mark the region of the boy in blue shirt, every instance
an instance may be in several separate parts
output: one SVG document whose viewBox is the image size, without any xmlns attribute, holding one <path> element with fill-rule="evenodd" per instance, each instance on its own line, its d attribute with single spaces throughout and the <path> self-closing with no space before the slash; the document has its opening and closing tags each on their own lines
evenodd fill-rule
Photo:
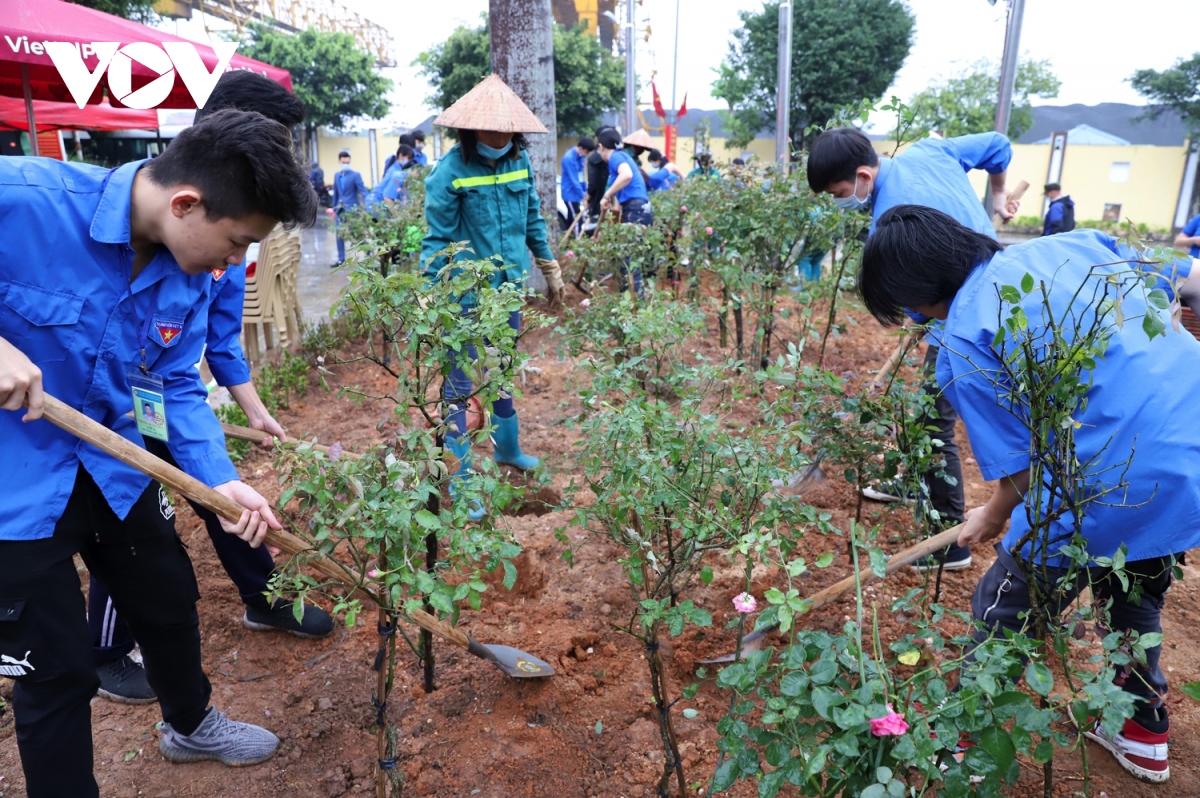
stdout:
<svg viewBox="0 0 1200 798">
<path fill-rule="evenodd" d="M 0 410 L 0 449 L 11 464 L 0 509 L 0 616 L 8 621 L 0 632 L 0 671 L 16 680 L 13 698 L 19 747 L 29 798 L 97 797 L 92 761 L 90 701 L 98 685 L 73 555 L 77 554 L 110 591 L 142 647 L 147 673 L 162 708 L 160 753 L 173 762 L 215 759 L 237 766 L 272 757 L 279 740 L 264 728 L 232 722 L 207 704 L 212 689 L 201 667 L 196 581 L 185 550 L 174 532 L 173 509 L 158 483 L 40 418 L 45 391 L 141 446 L 145 429 L 125 414 L 133 408 L 133 390 L 154 403 L 156 416 L 165 416 L 166 443 L 182 469 L 247 509 L 236 524 L 225 522 L 225 530 L 257 546 L 276 521 L 265 498 L 239 481 L 195 370 L 205 340 L 212 272 L 242 262 L 248 245 L 265 237 L 277 224 L 312 223 L 317 200 L 293 152 L 288 129 L 256 113 L 224 111 L 186 130 L 159 157 L 110 170 L 43 159 L 0 159 L 0 315 Z"/>
<path fill-rule="evenodd" d="M 834 204 L 843 210 L 869 209 L 873 217 L 869 232 L 874 234 L 877 218 L 897 204 L 916 204 L 939 209 L 975 231 L 995 239 L 995 231 L 966 174 L 973 168 L 988 171 L 996 212 L 1006 219 L 1015 213 L 1019 204 L 1007 200 L 1006 170 L 1013 154 L 1009 140 L 999 133 L 983 133 L 948 139 L 926 138 L 891 158 L 880 159 L 867 137 L 855 128 L 836 128 L 824 132 L 813 142 L 808 163 L 808 181 L 813 191 L 832 194 Z M 932 508 L 939 514 L 940 524 L 946 528 L 962 521 L 964 508 L 963 480 L 958 448 L 954 440 L 955 410 L 931 381 L 923 389 L 935 398 L 936 418 L 924 419 L 934 430 L 933 437 L 942 443 L 933 451 L 944 460 L 923 476 Z M 918 571 L 934 569 L 959 570 L 971 566 L 970 550 L 954 546 L 941 553 L 914 563 Z M 891 502 L 910 500 L 894 487 L 884 485 L 865 488 L 864 497 Z M 937 348 L 929 345 L 923 368 L 930 378 L 937 359 Z M 912 318 L 922 324 L 929 319 L 911 313 Z"/>
<path fill-rule="evenodd" d="M 1188 248 L 1189 255 L 1193 258 L 1200 258 L 1200 213 L 1190 219 L 1185 225 L 1175 239 L 1173 245 L 1177 248 L 1181 249 Z"/>
<path fill-rule="evenodd" d="M 639 166 L 624 150 L 621 136 L 614 128 L 608 128 L 601 133 L 598 140 L 598 150 L 608 167 L 609 185 L 601 199 L 601 211 L 606 213 L 615 201 L 620 210 L 622 223 L 634 223 L 647 226 L 653 223 L 646 182 Z"/>
<path fill-rule="evenodd" d="M 335 229 L 340 229 L 340 221 L 346 209 L 365 206 L 368 201 L 368 194 L 360 173 L 351 169 L 351 156 L 349 150 L 342 150 L 339 154 L 339 171 L 335 173 L 333 183 L 332 208 L 335 214 Z M 336 239 L 338 260 L 334 268 L 342 265 L 345 261 L 345 241 L 339 234 Z"/>
<path fill-rule="evenodd" d="M 560 193 L 567 210 L 566 218 L 562 220 L 562 227 L 564 231 L 570 228 L 580 211 L 580 205 L 585 196 L 585 186 L 586 182 L 585 171 L 587 158 L 595 149 L 595 144 L 590 137 L 582 136 L 576 145 L 568 150 L 561 159 Z"/>
<path fill-rule="evenodd" d="M 1140 323 L 1108 320 L 1104 329 L 1111 334 L 1104 356 L 1083 379 L 1088 390 L 1076 412 L 1075 456 L 1096 499 L 1084 504 L 1081 531 L 1090 558 L 1111 557 L 1126 545 L 1126 574 L 1136 578 L 1140 596 L 1107 569 L 1095 565 L 1066 582 L 1068 564 L 1059 551 L 1075 534 L 1072 510 L 1062 513 L 1042 539 L 1023 542 L 1030 531 L 1029 512 L 1047 517 L 1052 499 L 1047 496 L 1041 509 L 1026 510 L 1031 463 L 1044 453 L 1032 449 L 1027 398 L 1001 381 L 1016 345 L 1002 323 L 1008 312 L 999 300 L 998 286 L 1019 286 L 1027 275 L 1048 292 L 1045 302 L 1036 290 L 1021 302 L 1032 336 L 1050 336 L 1050 318 L 1090 327 L 1102 302 L 1101 288 L 1123 295 L 1122 310 L 1130 320 L 1158 311 L 1148 303 L 1130 251 L 1111 236 L 1089 229 L 1034 240 L 1004 250 L 990 237 L 967 228 L 940 211 L 914 205 L 900 205 L 881 215 L 864 251 L 858 285 L 868 309 L 882 324 L 898 324 L 908 308 L 942 321 L 936 379 L 966 425 L 983 478 L 998 484 L 988 503 L 967 513 L 959 544 L 985 543 L 1003 535 L 994 564 L 978 585 L 972 603 L 975 619 L 984 625 L 976 640 L 1007 630 L 1025 631 L 1030 609 L 1030 579 L 1048 579 L 1040 594 L 1055 597 L 1050 612 L 1060 613 L 1090 581 L 1098 606 L 1112 599 L 1108 629 L 1161 634 L 1160 615 L 1175 559 L 1200 543 L 1200 484 L 1194 477 L 1194 463 L 1200 460 L 1200 430 L 1194 423 L 1194 398 L 1200 390 L 1200 343 L 1168 323 L 1164 334 L 1150 340 Z M 1084 727 L 1085 734 L 1111 752 L 1123 767 L 1142 780 L 1161 782 L 1168 779 L 1166 681 L 1159 664 L 1160 645 L 1146 650 L 1146 663 L 1118 671 L 1113 680 L 1136 698 L 1136 709 L 1119 734 L 1111 736 L 1098 725 Z M 1196 306 L 1200 289 L 1187 283 L 1179 291 L 1181 301 Z M 1192 265 L 1180 262 L 1169 267 L 1185 279 Z M 1064 509 L 1061 495 L 1053 500 L 1055 513 Z M 1070 336 L 1074 330 L 1059 323 L 1059 334 Z"/>
<path fill-rule="evenodd" d="M 217 384 L 225 388 L 247 416 L 249 426 L 286 442 L 286 432 L 264 407 L 251 378 L 250 369 L 239 342 L 242 326 L 246 272 L 245 262 L 224 270 L 214 270 L 210 296 L 204 357 Z M 220 562 L 236 586 L 246 607 L 242 623 L 255 631 L 283 630 L 302 637 L 322 637 L 333 631 L 332 616 L 314 605 L 306 605 L 298 622 L 291 603 L 269 604 L 265 594 L 276 567 L 266 547 L 254 548 L 224 530 L 216 514 L 194 502 L 188 502 L 204 523 Z M 88 592 L 88 620 L 102 696 L 121 703 L 151 703 L 157 699 L 141 665 L 129 657 L 136 641 L 113 604 L 106 588 L 93 577 Z M 302 124 L 305 108 L 293 94 L 266 76 L 246 70 L 232 70 L 222 75 L 203 109 L 196 111 L 196 124 L 222 109 L 255 111 L 290 128 Z M 166 461 L 175 464 L 168 445 L 152 437 L 144 436 L 147 450 Z"/>
<path fill-rule="evenodd" d="M 411 133 L 413 140 L 412 148 L 414 152 L 413 156 L 413 160 L 416 165 L 423 166 L 428 165 L 428 158 L 424 151 L 426 135 L 421 129 L 414 129 Z"/>
</svg>

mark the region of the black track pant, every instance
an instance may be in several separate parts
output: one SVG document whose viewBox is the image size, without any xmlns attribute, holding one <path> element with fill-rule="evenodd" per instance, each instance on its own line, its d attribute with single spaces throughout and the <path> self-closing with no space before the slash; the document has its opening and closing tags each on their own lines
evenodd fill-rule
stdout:
<svg viewBox="0 0 1200 798">
<path fill-rule="evenodd" d="M 95 798 L 99 791 L 93 775 L 91 703 L 99 684 L 87 631 L 84 603 L 73 555 L 79 552 L 87 568 L 110 587 L 113 599 L 141 645 L 148 678 L 159 699 L 164 720 L 185 735 L 194 731 L 207 711 L 211 687 L 202 669 L 197 608 L 198 588 L 188 555 L 174 528 L 173 512 L 156 482 L 150 485 L 123 522 L 115 515 L 90 475 L 80 466 L 69 502 L 50 539 L 0 542 L 0 674 L 15 678 L 13 705 L 17 739 L 29 798 Z"/>
</svg>

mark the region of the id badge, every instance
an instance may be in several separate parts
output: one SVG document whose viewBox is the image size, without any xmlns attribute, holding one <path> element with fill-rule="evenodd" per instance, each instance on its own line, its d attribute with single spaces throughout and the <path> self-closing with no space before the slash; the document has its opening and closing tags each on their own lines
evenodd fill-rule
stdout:
<svg viewBox="0 0 1200 798">
<path fill-rule="evenodd" d="M 140 434 L 166 442 L 168 438 L 168 432 L 162 378 L 154 373 L 131 372 L 127 377 L 131 387 L 135 418 Z"/>
</svg>

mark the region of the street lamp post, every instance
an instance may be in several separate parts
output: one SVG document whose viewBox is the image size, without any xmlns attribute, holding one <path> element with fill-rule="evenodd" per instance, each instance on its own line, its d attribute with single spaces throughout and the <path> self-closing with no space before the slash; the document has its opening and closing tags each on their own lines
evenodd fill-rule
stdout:
<svg viewBox="0 0 1200 798">
<path fill-rule="evenodd" d="M 777 113 L 775 141 L 775 157 L 777 161 L 786 161 L 790 156 L 789 138 L 790 120 L 790 79 L 792 52 L 793 11 L 791 0 L 784 0 L 780 3 L 779 10 L 778 57 L 777 64 Z"/>
</svg>

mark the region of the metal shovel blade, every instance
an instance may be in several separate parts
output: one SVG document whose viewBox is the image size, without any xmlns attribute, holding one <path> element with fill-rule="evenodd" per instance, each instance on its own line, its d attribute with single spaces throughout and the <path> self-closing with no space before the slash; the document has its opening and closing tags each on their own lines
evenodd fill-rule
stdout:
<svg viewBox="0 0 1200 798">
<path fill-rule="evenodd" d="M 469 638 L 468 652 L 490 662 L 510 676 L 517 678 L 534 678 L 551 676 L 556 673 L 549 664 L 525 651 L 504 645 L 480 643 L 472 638 Z"/>
</svg>

